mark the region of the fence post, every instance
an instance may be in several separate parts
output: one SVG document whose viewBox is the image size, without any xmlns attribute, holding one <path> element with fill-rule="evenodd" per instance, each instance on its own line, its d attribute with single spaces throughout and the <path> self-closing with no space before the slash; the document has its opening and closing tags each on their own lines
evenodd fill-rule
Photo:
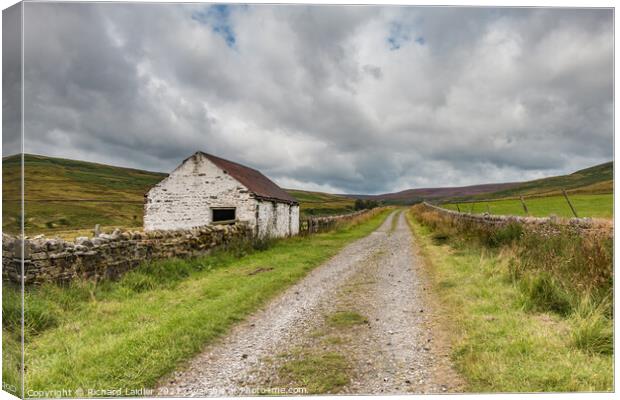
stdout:
<svg viewBox="0 0 620 400">
<path fill-rule="evenodd" d="M 455 203 L 457 208 L 457 210 L 460 214 L 461 211 L 459 205 L 459 203 Z"/>
<path fill-rule="evenodd" d="M 579 218 L 577 213 L 570 200 L 565 190 L 566 189 L 562 189 L 562 192 L 564 196 L 572 211 L 572 212 L 576 218 Z"/>
<path fill-rule="evenodd" d="M 520 200 L 523 207 L 524 211 L 527 216 L 529 216 L 529 212 L 525 202 L 523 196 L 520 196 Z"/>
</svg>

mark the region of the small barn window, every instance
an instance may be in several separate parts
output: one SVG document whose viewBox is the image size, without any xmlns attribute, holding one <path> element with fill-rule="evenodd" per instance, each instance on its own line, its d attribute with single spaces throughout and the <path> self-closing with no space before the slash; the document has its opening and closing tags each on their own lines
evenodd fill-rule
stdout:
<svg viewBox="0 0 620 400">
<path fill-rule="evenodd" d="M 236 208 L 212 208 L 212 219 L 213 223 L 218 222 L 222 223 L 227 222 L 234 222 L 236 218 Z"/>
</svg>

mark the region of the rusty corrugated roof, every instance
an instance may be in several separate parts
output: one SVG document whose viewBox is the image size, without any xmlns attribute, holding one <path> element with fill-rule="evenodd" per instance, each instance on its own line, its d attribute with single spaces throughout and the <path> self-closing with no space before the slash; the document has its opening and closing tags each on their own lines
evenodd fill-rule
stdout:
<svg viewBox="0 0 620 400">
<path fill-rule="evenodd" d="M 260 172 L 254 169 L 225 159 L 203 152 L 197 152 L 204 156 L 212 162 L 246 187 L 256 196 L 260 198 L 282 202 L 299 204 L 297 200 Z"/>
</svg>

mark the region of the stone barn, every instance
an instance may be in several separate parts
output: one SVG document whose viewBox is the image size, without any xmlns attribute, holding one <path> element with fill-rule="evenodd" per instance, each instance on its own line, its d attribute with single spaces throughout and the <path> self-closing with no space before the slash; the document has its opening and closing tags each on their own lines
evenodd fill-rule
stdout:
<svg viewBox="0 0 620 400">
<path fill-rule="evenodd" d="M 225 224 L 241 221 L 248 223 L 259 237 L 281 237 L 295 235 L 299 233 L 299 202 L 294 198 L 257 170 L 202 152 L 198 152 L 182 162 L 170 175 L 148 191 L 145 196 L 144 223 L 144 230 L 167 230 L 184 229 L 211 224 Z"/>
</svg>

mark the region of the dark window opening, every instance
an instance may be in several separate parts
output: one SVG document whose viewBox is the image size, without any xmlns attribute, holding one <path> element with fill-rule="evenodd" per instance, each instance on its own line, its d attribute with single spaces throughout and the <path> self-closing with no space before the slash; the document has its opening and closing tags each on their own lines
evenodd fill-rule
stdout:
<svg viewBox="0 0 620 400">
<path fill-rule="evenodd" d="M 212 211 L 212 222 L 233 222 L 236 218 L 236 208 L 213 208 Z"/>
</svg>

